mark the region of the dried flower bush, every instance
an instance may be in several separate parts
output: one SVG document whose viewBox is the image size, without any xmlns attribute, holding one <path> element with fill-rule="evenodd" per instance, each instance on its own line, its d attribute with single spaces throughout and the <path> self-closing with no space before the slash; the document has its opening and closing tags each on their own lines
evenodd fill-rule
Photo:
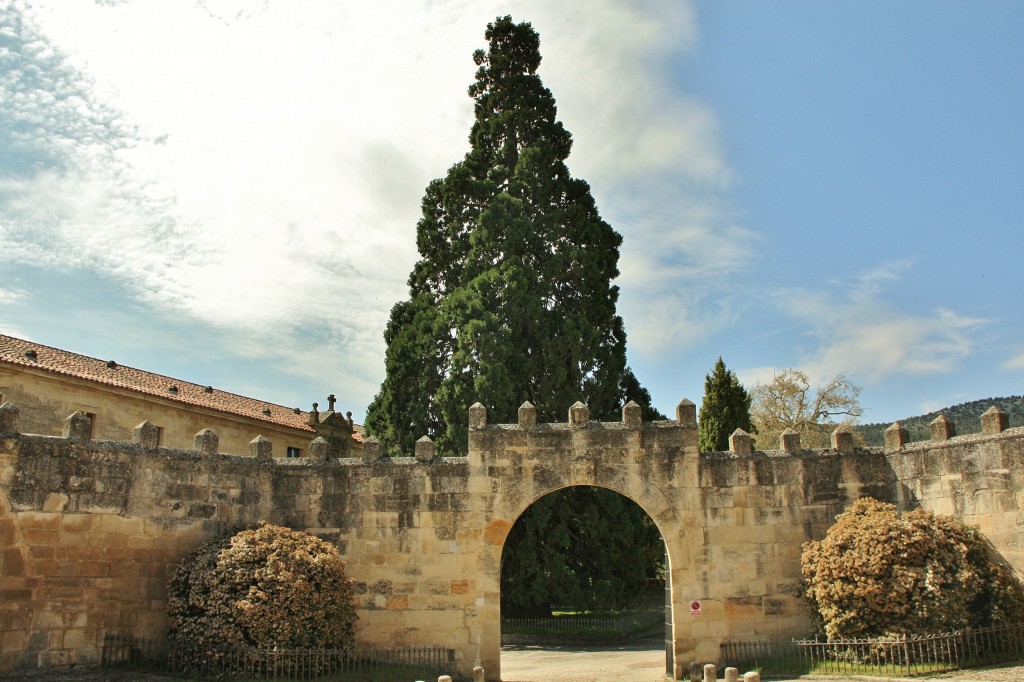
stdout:
<svg viewBox="0 0 1024 682">
<path fill-rule="evenodd" d="M 169 632 L 171 639 L 182 650 L 186 667 L 201 667 L 227 648 L 321 648 L 352 651 L 356 617 L 352 597 L 352 582 L 346 575 L 343 562 L 334 546 L 309 534 L 261 522 L 257 528 L 240 532 L 229 538 L 209 540 L 185 557 L 169 578 L 168 586 Z"/>
<path fill-rule="evenodd" d="M 802 558 L 802 571 L 808 600 L 830 639 L 916 633 L 920 634 L 1019 622 L 1024 615 L 1024 590 L 1010 570 L 994 562 L 979 530 L 956 519 L 921 510 L 899 514 L 893 505 L 863 497 L 837 518 L 823 540 L 805 543 Z"/>
</svg>

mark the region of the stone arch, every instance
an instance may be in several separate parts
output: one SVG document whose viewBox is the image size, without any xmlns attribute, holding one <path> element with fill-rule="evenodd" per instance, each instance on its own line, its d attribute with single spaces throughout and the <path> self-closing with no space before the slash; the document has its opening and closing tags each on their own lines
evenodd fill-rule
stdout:
<svg viewBox="0 0 1024 682">
<path fill-rule="evenodd" d="M 686 531 L 700 526 L 693 512 L 693 482 L 699 479 L 696 429 L 682 421 L 604 423 L 573 419 L 567 424 L 486 425 L 485 415 L 474 424 L 472 410 L 469 449 L 470 489 L 482 492 L 481 506 L 486 510 L 484 531 L 477 562 L 482 598 L 474 626 L 482 633 L 481 658 L 489 679 L 500 676 L 500 559 L 508 533 L 521 514 L 538 499 L 560 489 L 575 486 L 594 486 L 609 489 L 633 501 L 654 521 L 666 543 L 673 608 L 673 650 L 676 663 L 693 658 L 692 622 L 681 618 L 685 596 L 698 583 L 697 570 L 703 537 Z"/>
<path fill-rule="evenodd" d="M 673 560 L 671 555 L 682 550 L 678 543 L 669 543 L 667 539 L 669 531 L 676 531 L 680 526 L 677 510 L 673 508 L 667 496 L 651 486 L 654 492 L 654 498 L 663 503 L 655 506 L 660 512 L 661 519 L 655 517 L 650 508 L 636 499 L 634 490 L 628 493 L 621 489 L 605 485 L 599 485 L 583 482 L 558 486 L 536 496 L 520 509 L 511 522 L 501 540 L 498 555 L 499 576 L 498 577 L 500 598 L 501 577 L 500 573 L 501 559 L 506 547 L 508 536 L 515 524 L 529 508 L 544 498 L 572 488 L 581 487 L 599 488 L 610 491 L 624 498 L 637 507 L 651 519 L 661 536 L 668 562 L 666 566 L 666 581 L 673 596 L 677 593 L 677 588 L 673 586 L 672 573 Z M 673 607 L 673 613 L 677 610 Z"/>
</svg>

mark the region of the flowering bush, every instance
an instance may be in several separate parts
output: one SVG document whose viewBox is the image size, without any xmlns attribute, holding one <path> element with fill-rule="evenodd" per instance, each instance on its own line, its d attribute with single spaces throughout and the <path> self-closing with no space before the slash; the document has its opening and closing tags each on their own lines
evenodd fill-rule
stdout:
<svg viewBox="0 0 1024 682">
<path fill-rule="evenodd" d="M 173 572 L 168 583 L 169 634 L 183 652 L 185 665 L 201 666 L 227 648 L 243 649 L 248 647 L 323 648 L 352 651 L 356 616 L 352 600 L 352 582 L 346 575 L 343 562 L 334 546 L 309 534 L 261 522 L 257 528 L 240 532 L 229 538 L 209 540 L 190 553 Z"/>
<path fill-rule="evenodd" d="M 1012 572 L 993 561 L 978 528 L 965 525 L 954 518 L 920 510 L 899 514 L 893 505 L 863 497 L 837 518 L 823 540 L 805 543 L 802 558 L 802 570 L 807 597 L 829 639 L 912 633 L 928 633 L 1019 622 L 1024 615 L 1024 591 Z"/>
</svg>

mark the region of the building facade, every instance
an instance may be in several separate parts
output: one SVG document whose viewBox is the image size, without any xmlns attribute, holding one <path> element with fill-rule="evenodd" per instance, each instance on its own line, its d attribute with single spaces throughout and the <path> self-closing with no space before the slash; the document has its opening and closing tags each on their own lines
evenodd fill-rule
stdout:
<svg viewBox="0 0 1024 682">
<path fill-rule="evenodd" d="M 348 457 L 352 447 L 361 440 L 360 431 L 349 418 L 334 411 L 334 396 L 329 397 L 328 411 L 319 412 L 315 403 L 312 411 L 278 405 L 142 370 L 0 334 L 0 404 L 6 401 L 25 407 L 26 429 L 32 433 L 61 435 L 65 418 L 76 411 L 86 412 L 92 424 L 92 440 L 130 441 L 133 427 L 147 419 L 159 429 L 159 446 L 171 448 L 191 448 L 196 433 L 208 427 L 217 432 L 223 452 L 246 452 L 249 441 L 261 435 L 272 441 L 274 458 L 301 458 L 307 454 L 309 443 L 319 435 L 329 441 L 333 456 Z"/>
</svg>

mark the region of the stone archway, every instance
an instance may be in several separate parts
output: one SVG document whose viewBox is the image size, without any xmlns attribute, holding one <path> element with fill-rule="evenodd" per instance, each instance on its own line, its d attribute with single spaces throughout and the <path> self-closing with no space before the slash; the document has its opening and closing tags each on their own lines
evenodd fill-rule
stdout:
<svg viewBox="0 0 1024 682">
<path fill-rule="evenodd" d="M 471 408 L 469 446 L 470 490 L 481 491 L 483 508 L 487 510 L 483 541 L 477 566 L 482 597 L 474 624 L 480 634 L 480 658 L 490 679 L 500 675 L 500 566 L 502 548 L 515 520 L 535 501 L 548 494 L 571 486 L 594 486 L 610 489 L 633 501 L 655 522 L 665 542 L 669 563 L 669 580 L 673 603 L 673 649 L 675 661 L 689 660 L 699 653 L 716 660 L 718 652 L 695 652 L 690 621 L 681 618 L 682 602 L 697 584 L 695 553 L 700 551 L 704 539 L 689 537 L 683 529 L 700 527 L 698 519 L 689 511 L 688 492 L 697 476 L 697 441 L 695 429 L 686 427 L 694 415 L 687 413 L 692 404 L 686 401 L 675 421 L 642 423 L 638 406 L 632 403 L 623 410 L 623 423 L 591 423 L 586 407 L 579 402 L 571 408 L 567 424 L 536 424 L 536 410 L 527 403 L 520 409 L 518 425 L 487 426 L 485 409 L 478 405 Z"/>
<path fill-rule="evenodd" d="M 506 571 L 510 546 L 518 531 L 518 541 L 525 541 L 527 531 L 531 537 L 543 533 L 544 529 L 535 525 L 528 531 L 521 525 L 529 514 L 542 502 L 553 503 L 547 513 L 562 514 L 569 509 L 581 509 L 595 501 L 594 495 L 599 495 L 597 518 L 588 513 L 586 523 L 569 531 L 569 535 L 584 538 L 585 546 L 561 547 L 570 550 L 565 563 L 577 566 L 579 561 L 588 562 L 597 554 L 607 555 L 622 563 L 622 567 L 611 567 L 611 572 L 603 576 L 614 581 L 624 579 L 638 590 L 629 592 L 628 602 L 618 601 L 609 607 L 616 609 L 644 610 L 657 612 L 661 624 L 665 621 L 666 594 L 671 595 L 670 589 L 668 555 L 662 531 L 647 512 L 634 500 L 618 491 L 601 486 L 581 486 L 563 487 L 533 500 L 514 521 L 501 549 L 501 622 L 503 629 L 509 615 L 506 611 L 506 593 L 509 589 L 508 575 Z M 626 532 L 631 538 L 641 538 L 643 547 L 634 548 L 645 553 L 643 557 L 622 551 L 621 545 L 605 542 L 600 525 L 608 522 L 610 534 L 622 537 L 623 527 L 617 529 L 613 526 L 623 518 L 630 518 L 646 527 L 641 528 L 632 524 Z M 649 560 L 665 563 L 657 593 L 645 593 L 639 590 L 642 584 L 637 574 L 628 575 L 629 567 L 650 566 Z M 565 594 L 549 593 L 547 604 L 552 607 L 568 605 Z M 671 629 L 668 634 L 668 646 L 662 646 L 662 653 L 667 659 L 667 665 L 672 666 Z M 591 535 L 591 521 L 596 521 L 599 525 L 594 527 Z M 575 522 L 563 516 L 563 520 L 571 524 Z M 648 598 L 642 606 L 640 601 L 644 597 Z M 626 574 L 618 573 L 625 568 Z M 658 659 L 655 653 L 651 660 Z M 675 669 L 668 667 L 670 673 Z"/>
</svg>

